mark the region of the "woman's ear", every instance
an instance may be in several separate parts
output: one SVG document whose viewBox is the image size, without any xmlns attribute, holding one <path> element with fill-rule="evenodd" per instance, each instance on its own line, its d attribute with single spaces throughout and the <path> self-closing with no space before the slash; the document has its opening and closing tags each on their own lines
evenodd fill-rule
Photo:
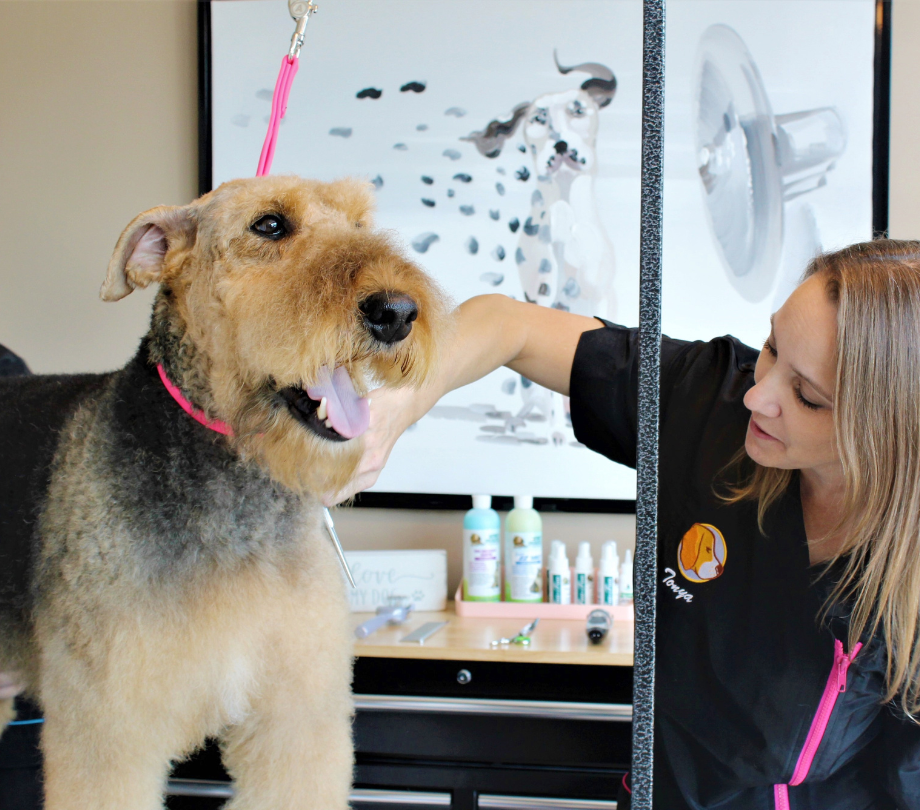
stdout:
<svg viewBox="0 0 920 810">
<path fill-rule="evenodd" d="M 167 253 L 174 245 L 194 242 L 197 226 L 197 222 L 191 206 L 159 206 L 137 216 L 124 230 L 115 247 L 100 294 L 103 301 L 117 301 L 131 293 L 134 289 L 147 287 L 151 283 L 160 281 Z"/>
</svg>

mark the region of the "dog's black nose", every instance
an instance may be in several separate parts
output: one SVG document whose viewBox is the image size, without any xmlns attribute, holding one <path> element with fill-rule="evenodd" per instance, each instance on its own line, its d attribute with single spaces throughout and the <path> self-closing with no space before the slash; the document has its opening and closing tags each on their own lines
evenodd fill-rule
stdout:
<svg viewBox="0 0 920 810">
<path fill-rule="evenodd" d="M 405 294 L 389 292 L 381 292 L 370 295 L 359 304 L 366 327 L 373 337 L 387 345 L 404 340 L 410 333 L 412 326 L 418 315 L 418 308 L 415 302 Z"/>
<path fill-rule="evenodd" d="M 560 155 L 565 153 L 568 149 L 567 142 L 563 141 L 557 141 L 555 145 L 555 151 Z"/>
</svg>

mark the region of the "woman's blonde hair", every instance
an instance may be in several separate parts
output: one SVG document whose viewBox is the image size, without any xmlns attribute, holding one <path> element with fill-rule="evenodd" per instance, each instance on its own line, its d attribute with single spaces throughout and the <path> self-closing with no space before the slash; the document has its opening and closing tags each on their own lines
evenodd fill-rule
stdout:
<svg viewBox="0 0 920 810">
<path fill-rule="evenodd" d="M 899 697 L 902 708 L 910 715 L 920 714 L 920 241 L 875 240 L 819 256 L 810 263 L 802 279 L 821 274 L 830 300 L 837 306 L 836 369 L 833 417 L 836 441 L 845 479 L 844 507 L 838 524 L 831 533 L 842 531 L 845 538 L 836 559 L 843 558 L 843 574 L 828 601 L 847 600 L 853 607 L 849 631 L 850 648 L 866 633 L 873 637 L 881 628 L 888 650 L 886 702 Z M 793 479 L 793 471 L 756 466 L 752 474 L 731 489 L 726 501 L 757 500 L 760 525 L 768 508 L 783 494 Z"/>
</svg>

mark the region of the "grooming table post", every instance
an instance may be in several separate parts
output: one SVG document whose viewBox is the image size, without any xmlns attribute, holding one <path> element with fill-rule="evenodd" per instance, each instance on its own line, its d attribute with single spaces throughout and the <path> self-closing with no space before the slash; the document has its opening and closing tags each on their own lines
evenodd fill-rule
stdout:
<svg viewBox="0 0 920 810">
<path fill-rule="evenodd" d="M 660 326 L 663 180 L 664 52 L 665 23 L 664 0 L 644 0 L 644 51 L 642 141 L 639 351 L 640 363 L 638 399 L 637 528 L 635 567 L 635 653 L 633 699 L 632 806 L 635 810 L 651 810 L 653 781 L 655 640 L 657 572 L 657 531 L 661 330 Z"/>
</svg>

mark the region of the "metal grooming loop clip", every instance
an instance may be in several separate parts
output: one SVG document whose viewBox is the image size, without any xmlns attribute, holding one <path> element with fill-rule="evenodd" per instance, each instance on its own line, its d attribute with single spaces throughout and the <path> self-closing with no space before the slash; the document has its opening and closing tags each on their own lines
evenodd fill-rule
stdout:
<svg viewBox="0 0 920 810">
<path fill-rule="evenodd" d="M 288 0 L 289 11 L 296 24 L 296 28 L 291 40 L 291 45 L 289 53 L 289 59 L 293 60 L 299 57 L 301 49 L 304 43 L 305 31 L 308 23 L 311 16 L 317 12 L 318 6 L 310 0 Z"/>
<path fill-rule="evenodd" d="M 356 584 L 337 534 L 329 509 L 325 507 L 323 509 L 323 517 L 327 532 L 334 546 L 337 556 L 351 587 L 355 590 Z"/>
</svg>

